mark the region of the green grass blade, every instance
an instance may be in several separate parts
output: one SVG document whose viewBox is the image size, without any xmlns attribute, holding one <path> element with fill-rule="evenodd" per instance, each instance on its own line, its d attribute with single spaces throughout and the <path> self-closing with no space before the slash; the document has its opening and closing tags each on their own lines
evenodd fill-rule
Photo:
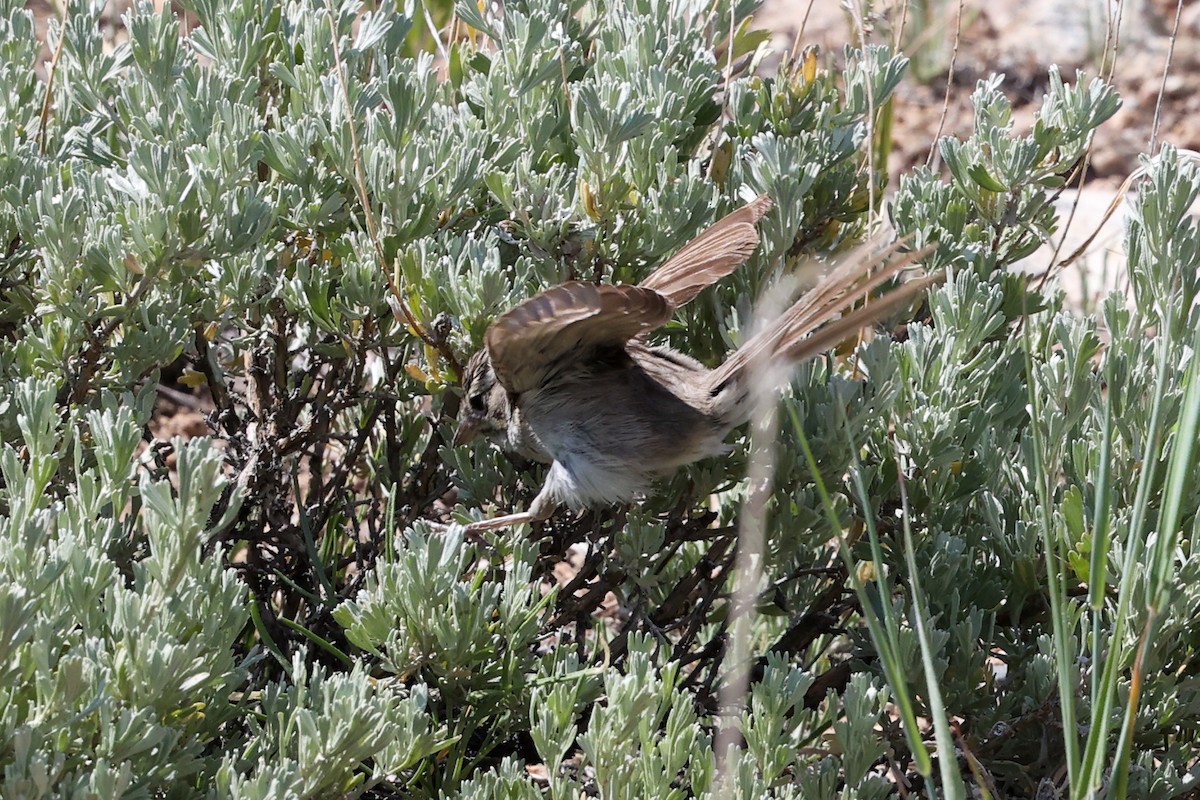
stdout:
<svg viewBox="0 0 1200 800">
<path fill-rule="evenodd" d="M 788 410 L 810 470 L 827 519 L 837 534 L 839 551 L 858 601 L 871 638 L 877 650 L 903 722 L 904 732 L 919 774 L 928 778 L 932 777 L 932 760 L 921 738 L 913 702 L 908 692 L 905 672 L 897 654 L 896 638 L 885 631 L 886 623 L 873 612 L 873 606 L 855 567 L 850 547 L 829 494 L 820 475 L 819 469 L 794 406 L 790 404 Z M 874 523 L 869 512 L 870 505 L 865 505 L 867 511 L 864 515 L 869 534 L 873 536 Z M 877 579 L 883 579 L 884 572 L 882 562 L 876 561 L 875 568 Z M 890 614 L 890 604 L 884 601 L 882 614 Z"/>
</svg>

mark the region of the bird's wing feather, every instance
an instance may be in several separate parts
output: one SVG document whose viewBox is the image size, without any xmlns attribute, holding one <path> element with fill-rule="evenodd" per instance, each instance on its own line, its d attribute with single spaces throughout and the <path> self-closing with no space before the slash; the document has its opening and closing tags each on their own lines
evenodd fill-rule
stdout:
<svg viewBox="0 0 1200 800">
<path fill-rule="evenodd" d="M 682 247 L 639 285 L 644 288 L 651 289 L 665 297 L 673 307 L 678 307 L 690 301 L 705 288 L 734 271 L 746 261 L 758 246 L 759 240 L 756 224 L 772 207 L 772 199 L 764 194 L 745 206 L 727 215 Z"/>
<path fill-rule="evenodd" d="M 520 304 L 494 321 L 486 333 L 486 345 L 497 379 L 510 393 L 519 394 L 541 385 L 551 370 L 565 358 L 584 359 L 605 347 L 622 346 L 632 338 L 658 327 L 670 319 L 674 308 L 668 299 L 654 290 L 642 286 L 603 285 L 574 281 L 553 287 Z"/>
<path fill-rule="evenodd" d="M 712 388 L 723 386 L 760 362 L 768 363 L 781 358 L 793 363 L 815 356 L 863 328 L 877 323 L 945 277 L 941 273 L 900 285 L 858 307 L 870 295 L 929 251 L 925 250 L 901 255 L 905 242 L 899 241 L 881 250 L 878 242 L 870 242 L 853 253 L 778 318 L 746 342 L 709 375 Z"/>
<path fill-rule="evenodd" d="M 742 265 L 759 245 L 756 223 L 773 207 L 769 196 L 764 195 L 721 219 L 674 254 L 638 286 L 610 286 L 573 281 L 548 289 L 504 314 L 487 330 L 486 346 L 498 380 L 509 391 L 518 394 L 542 384 L 547 375 L 564 356 L 583 359 L 606 346 L 620 346 L 668 321 L 674 309 L 694 298 L 702 290 Z"/>
</svg>

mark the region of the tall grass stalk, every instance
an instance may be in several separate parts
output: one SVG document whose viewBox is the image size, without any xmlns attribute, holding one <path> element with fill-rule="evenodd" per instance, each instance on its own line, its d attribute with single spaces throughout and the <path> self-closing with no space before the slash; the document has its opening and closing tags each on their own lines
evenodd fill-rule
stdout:
<svg viewBox="0 0 1200 800">
<path fill-rule="evenodd" d="M 872 641 L 877 651 L 900 717 L 903 731 L 919 774 L 928 780 L 927 787 L 930 799 L 940 797 L 932 780 L 933 770 L 930 754 L 921 736 L 913 699 L 908 687 L 907 676 L 899 657 L 899 628 L 890 598 L 886 567 L 880 549 L 870 505 L 863 490 L 857 465 L 854 473 L 872 550 L 872 564 L 878 604 L 873 601 L 855 563 L 850 540 L 838 516 L 794 406 L 789 406 L 789 414 L 809 467 L 826 518 L 837 535 L 838 550 L 846 570 Z M 961 781 L 943 779 L 948 798 L 962 797 L 954 791 Z M 951 749 L 941 758 L 943 777 L 952 759 L 948 757 Z"/>
<path fill-rule="evenodd" d="M 1047 590 L 1050 600 L 1052 629 L 1055 646 L 1055 663 L 1069 784 L 1077 787 L 1080 762 L 1075 695 L 1077 686 L 1075 641 L 1070 620 L 1070 601 L 1066 595 L 1063 568 L 1065 556 L 1060 547 L 1061 536 L 1052 514 L 1054 492 L 1053 487 L 1058 474 L 1059 453 L 1049 453 L 1042 428 L 1044 409 L 1038 391 L 1032 353 L 1034 344 L 1029 324 L 1022 327 L 1028 396 L 1028 403 L 1034 452 L 1033 479 L 1040 513 L 1038 521 L 1043 544 Z"/>
</svg>

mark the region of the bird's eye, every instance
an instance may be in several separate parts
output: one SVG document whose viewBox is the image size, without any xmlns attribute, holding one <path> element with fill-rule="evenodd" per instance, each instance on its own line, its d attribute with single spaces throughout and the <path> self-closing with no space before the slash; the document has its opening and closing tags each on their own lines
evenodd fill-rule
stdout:
<svg viewBox="0 0 1200 800">
<path fill-rule="evenodd" d="M 485 409 L 485 404 L 483 394 L 474 394 L 469 397 L 469 404 L 472 410 L 482 413 Z"/>
</svg>

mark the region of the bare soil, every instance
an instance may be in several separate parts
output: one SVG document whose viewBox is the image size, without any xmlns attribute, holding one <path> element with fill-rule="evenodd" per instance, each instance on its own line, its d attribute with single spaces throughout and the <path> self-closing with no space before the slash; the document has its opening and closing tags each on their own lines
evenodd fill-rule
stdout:
<svg viewBox="0 0 1200 800">
<path fill-rule="evenodd" d="M 929 17 L 920 20 L 911 1 L 904 21 L 903 50 L 914 59 L 907 78 L 897 92 L 893 152 L 888 168 L 893 178 L 919 163 L 926 163 L 938 134 L 967 137 L 973 120 L 969 94 L 977 81 L 997 72 L 1005 74 L 1004 90 L 1013 102 L 1017 133 L 1027 133 L 1046 89 L 1050 65 L 1058 65 L 1065 80 L 1074 82 L 1079 69 L 1089 78 L 1104 74 L 1123 96 L 1123 108 L 1096 133 L 1087 179 L 1116 185 L 1138 166 L 1138 155 L 1150 151 L 1152 142 L 1167 141 L 1181 148 L 1200 150 L 1200 3 L 1153 0 L 1123 3 L 1119 29 L 1109 28 L 1103 17 L 1105 0 L 967 0 L 923 0 Z M 757 26 L 773 31 L 772 43 L 780 54 L 818 44 L 830 64 L 839 61 L 844 44 L 862 42 L 850 12 L 833 0 L 766 0 L 756 16 Z M 894 7 L 881 17 L 864 21 L 867 42 L 894 42 L 898 21 Z M 1112 66 L 1105 65 L 1106 40 L 1114 35 L 1118 44 Z M 947 104 L 947 80 L 953 83 Z M 878 2 L 879 7 L 900 5 Z"/>
</svg>

